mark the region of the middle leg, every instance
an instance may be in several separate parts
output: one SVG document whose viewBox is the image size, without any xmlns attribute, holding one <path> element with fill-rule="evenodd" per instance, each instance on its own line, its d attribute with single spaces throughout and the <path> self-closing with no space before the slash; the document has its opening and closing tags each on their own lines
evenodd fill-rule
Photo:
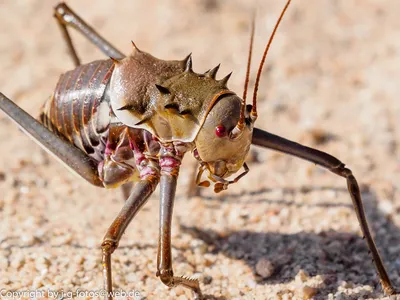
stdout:
<svg viewBox="0 0 400 300">
<path fill-rule="evenodd" d="M 103 256 L 102 259 L 103 269 L 104 287 L 107 293 L 105 299 L 109 300 L 112 299 L 112 281 L 111 258 L 111 254 L 115 251 L 122 236 L 122 235 L 130 222 L 147 201 L 150 196 L 153 192 L 158 182 L 158 177 L 151 175 L 136 183 L 129 198 L 126 201 L 122 209 L 109 228 L 103 240 L 102 245 Z"/>
</svg>

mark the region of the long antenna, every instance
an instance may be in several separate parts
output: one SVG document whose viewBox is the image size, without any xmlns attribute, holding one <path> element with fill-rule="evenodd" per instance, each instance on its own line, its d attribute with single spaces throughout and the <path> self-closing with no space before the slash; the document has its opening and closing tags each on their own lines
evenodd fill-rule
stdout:
<svg viewBox="0 0 400 300">
<path fill-rule="evenodd" d="M 247 93 L 249 82 L 250 73 L 252 56 L 254 39 L 255 25 L 255 10 L 253 10 L 252 16 L 251 31 L 250 40 L 248 57 L 247 66 L 246 76 L 245 81 L 243 95 L 244 107 L 246 103 Z"/>
<path fill-rule="evenodd" d="M 288 0 L 284 8 L 281 13 L 279 18 L 276 24 L 270 37 L 266 47 L 258 70 L 253 94 L 253 103 L 251 112 L 251 116 L 254 121 L 257 117 L 257 108 L 256 104 L 257 100 L 257 95 L 259 84 L 260 79 L 263 67 L 265 62 L 266 56 L 279 25 L 291 1 L 292 0 Z"/>
<path fill-rule="evenodd" d="M 247 93 L 249 82 L 250 73 L 252 56 L 253 48 L 254 37 L 255 27 L 255 10 L 253 10 L 252 17 L 251 30 L 250 37 L 249 50 L 247 64 L 246 76 L 244 86 L 243 97 L 243 102 L 241 106 L 240 117 L 238 123 L 235 127 L 231 132 L 230 137 L 234 139 L 235 138 L 239 136 L 243 130 L 245 123 L 245 113 L 246 103 Z"/>
</svg>

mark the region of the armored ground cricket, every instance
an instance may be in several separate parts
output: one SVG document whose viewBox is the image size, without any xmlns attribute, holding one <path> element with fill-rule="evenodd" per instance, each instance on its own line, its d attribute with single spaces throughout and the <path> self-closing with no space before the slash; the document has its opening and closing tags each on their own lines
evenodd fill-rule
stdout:
<svg viewBox="0 0 400 300">
<path fill-rule="evenodd" d="M 171 220 L 178 175 L 182 159 L 186 152 L 191 152 L 201 165 L 195 182 L 200 186 L 207 187 L 214 182 L 214 191 L 219 192 L 226 189 L 248 173 L 249 169 L 245 162 L 251 144 L 302 158 L 325 168 L 337 175 L 345 178 L 361 228 L 374 261 L 385 294 L 391 295 L 396 293 L 383 264 L 368 227 L 357 181 L 350 170 L 338 159 L 326 153 L 299 144 L 254 127 L 257 117 L 257 93 L 266 56 L 276 31 L 290 2 L 288 0 L 280 16 L 263 54 L 258 70 L 251 105 L 246 102 L 250 71 L 254 30 L 254 20 L 251 35 L 244 91 L 241 98 L 227 87 L 230 75 L 217 80 L 218 66 L 202 74 L 193 71 L 191 54 L 182 60 L 160 60 L 140 49 L 132 42 L 133 53 L 127 57 L 98 34 L 63 2 L 55 8 L 55 15 L 76 68 L 62 75 L 53 94 L 43 106 L 39 121 L 34 119 L 0 92 L 0 108 L 42 146 L 88 182 L 99 187 L 114 188 L 136 180 L 130 195 L 104 237 L 102 245 L 103 256 L 104 286 L 107 292 L 106 299 L 112 299 L 112 278 L 111 257 L 129 223 L 143 206 L 158 184 L 160 184 L 160 230 L 157 261 L 157 275 L 163 283 L 170 287 L 181 285 L 192 290 L 196 298 L 202 297 L 198 280 L 173 274 L 171 248 Z M 75 28 L 110 58 L 81 65 L 68 31 L 68 27 Z M 239 172 L 232 180 L 227 178 Z M 205 172 L 208 180 L 201 179 Z"/>
</svg>

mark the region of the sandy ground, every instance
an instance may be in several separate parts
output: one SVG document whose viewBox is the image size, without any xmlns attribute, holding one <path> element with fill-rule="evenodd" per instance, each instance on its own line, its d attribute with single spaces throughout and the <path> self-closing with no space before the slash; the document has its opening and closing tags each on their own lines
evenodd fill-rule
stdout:
<svg viewBox="0 0 400 300">
<path fill-rule="evenodd" d="M 400 32 L 400 1 L 348 0 L 304 0 L 293 2 L 273 44 L 261 84 L 258 127 L 331 153 L 349 165 L 361 184 L 366 211 L 378 245 L 394 284 L 400 289 L 400 87 Z M 269 151 L 254 148 L 250 174 L 222 194 L 216 195 L 210 190 L 202 190 L 202 196 L 189 199 L 186 195 L 193 163 L 192 157 L 186 160 L 181 172 L 173 222 L 173 252 L 175 273 L 179 275 L 197 274 L 207 299 L 380 299 L 383 294 L 358 226 L 344 180 L 307 162 Z M 123 204 L 120 190 L 102 190 L 90 186 L 70 173 L 23 134 L 4 115 L 0 113 L 0 287 L 10 290 L 91 291 L 102 288 L 101 255 L 100 244 L 104 233 Z M 241 94 L 245 70 L 250 12 L 256 1 L 181 0 L 153 1 L 104 1 L 70 0 L 69 5 L 125 53 L 131 52 L 130 40 L 134 40 L 140 48 L 164 59 L 181 59 L 192 51 L 195 71 L 202 72 L 222 62 L 220 77 L 233 70 L 230 88 Z M 56 0 L 1 0 L 0 5 L 0 89 L 35 117 L 43 101 L 51 94 L 60 73 L 73 68 L 51 12 Z M 141 213 L 132 221 L 112 259 L 115 287 L 127 291 L 137 290 L 144 299 L 189 299 L 190 293 L 182 288 L 167 289 L 155 276 L 158 227 L 158 189 Z M 280 0 L 259 1 L 254 61 L 258 60 L 284 2 Z M 73 34 L 84 62 L 102 58 L 102 54 L 79 36 Z"/>
</svg>

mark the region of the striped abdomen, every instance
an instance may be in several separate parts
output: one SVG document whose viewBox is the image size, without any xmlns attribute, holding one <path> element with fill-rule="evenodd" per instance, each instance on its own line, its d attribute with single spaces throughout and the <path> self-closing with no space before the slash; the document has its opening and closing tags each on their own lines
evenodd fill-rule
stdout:
<svg viewBox="0 0 400 300">
<path fill-rule="evenodd" d="M 92 157 L 99 161 L 103 159 L 105 145 L 108 135 L 108 130 L 110 122 L 110 108 L 108 98 L 106 94 L 107 87 L 114 69 L 114 63 L 110 60 L 93 61 L 88 64 L 79 66 L 75 69 L 64 74 L 60 78 L 53 95 L 44 105 L 40 118 L 42 122 L 48 129 L 65 138 Z"/>
</svg>

